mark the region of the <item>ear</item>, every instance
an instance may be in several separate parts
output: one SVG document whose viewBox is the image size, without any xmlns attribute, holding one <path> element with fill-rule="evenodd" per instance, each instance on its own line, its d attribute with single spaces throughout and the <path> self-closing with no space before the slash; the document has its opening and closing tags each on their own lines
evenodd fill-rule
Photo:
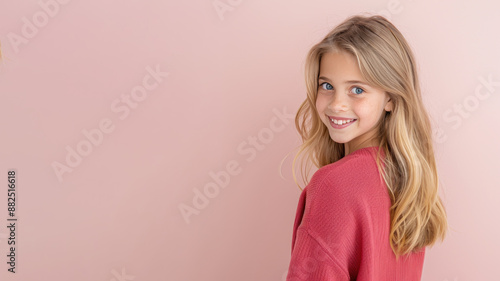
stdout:
<svg viewBox="0 0 500 281">
<path fill-rule="evenodd" d="M 387 102 L 386 103 L 385 108 L 384 106 L 385 111 L 388 111 L 389 112 L 393 110 L 394 105 L 392 99 L 389 97 Z"/>
</svg>

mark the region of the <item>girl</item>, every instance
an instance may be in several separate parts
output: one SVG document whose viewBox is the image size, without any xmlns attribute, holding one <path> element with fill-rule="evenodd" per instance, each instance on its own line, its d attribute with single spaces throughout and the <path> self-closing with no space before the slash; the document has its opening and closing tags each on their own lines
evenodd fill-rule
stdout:
<svg viewBox="0 0 500 281">
<path fill-rule="evenodd" d="M 420 280 L 421 276 L 426 246 L 434 244 L 438 238 L 444 240 L 447 227 L 447 214 L 438 193 L 438 178 L 431 136 L 431 125 L 422 101 L 414 56 L 406 40 L 396 27 L 382 16 L 365 16 L 357 15 L 347 19 L 335 28 L 309 51 L 305 67 L 307 97 L 298 110 L 295 123 L 303 141 L 293 163 L 302 152 L 318 169 L 300 195 L 293 230 L 291 259 L 286 280 L 308 280 L 409 281 Z"/>
</svg>

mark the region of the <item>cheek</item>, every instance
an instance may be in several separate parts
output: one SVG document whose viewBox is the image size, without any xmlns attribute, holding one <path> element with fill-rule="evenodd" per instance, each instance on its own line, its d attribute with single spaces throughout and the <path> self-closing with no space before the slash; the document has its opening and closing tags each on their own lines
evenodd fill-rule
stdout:
<svg viewBox="0 0 500 281">
<path fill-rule="evenodd" d="M 330 97 L 328 94 L 324 94 L 318 93 L 318 95 L 316 98 L 316 107 L 318 110 L 319 111 L 325 111 L 330 103 Z"/>
<path fill-rule="evenodd" d="M 374 115 L 376 110 L 376 109 L 373 105 L 368 102 L 362 101 L 361 101 L 353 104 L 353 109 L 358 117 L 362 118 L 366 118 Z"/>
<path fill-rule="evenodd" d="M 373 105 L 373 104 L 370 105 L 366 103 L 367 104 L 358 104 L 355 109 L 356 114 L 361 120 L 360 124 L 363 124 L 363 126 L 370 126 L 370 127 L 376 124 L 380 115 L 379 109 L 378 107 Z"/>
<path fill-rule="evenodd" d="M 358 117 L 359 118 L 361 119 L 361 122 L 368 125 L 369 124 L 376 122 L 378 120 L 376 120 L 378 115 L 377 110 L 374 106 L 367 103 L 359 103 L 354 106 L 354 111 Z"/>
<path fill-rule="evenodd" d="M 318 112 L 322 112 L 325 108 L 326 104 L 326 102 L 325 98 L 321 95 L 319 93 L 316 99 L 316 107 Z"/>
</svg>

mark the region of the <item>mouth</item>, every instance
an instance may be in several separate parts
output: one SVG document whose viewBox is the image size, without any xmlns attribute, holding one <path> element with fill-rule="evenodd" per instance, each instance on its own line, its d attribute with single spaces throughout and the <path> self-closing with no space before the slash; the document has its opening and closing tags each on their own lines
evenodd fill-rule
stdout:
<svg viewBox="0 0 500 281">
<path fill-rule="evenodd" d="M 341 129 L 349 126 L 356 121 L 357 121 L 357 119 L 351 118 L 352 119 L 346 118 L 344 118 L 327 116 L 329 120 L 332 127 L 337 129 Z"/>
</svg>

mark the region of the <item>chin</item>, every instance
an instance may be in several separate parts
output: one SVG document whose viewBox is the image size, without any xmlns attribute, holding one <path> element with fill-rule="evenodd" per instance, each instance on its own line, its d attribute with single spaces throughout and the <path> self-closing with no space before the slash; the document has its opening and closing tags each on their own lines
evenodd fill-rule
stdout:
<svg viewBox="0 0 500 281">
<path fill-rule="evenodd" d="M 333 137 L 330 133 L 330 137 L 332 140 L 333 141 L 340 144 L 344 144 L 348 142 L 349 142 L 349 140 L 341 139 L 340 139 Z"/>
</svg>

